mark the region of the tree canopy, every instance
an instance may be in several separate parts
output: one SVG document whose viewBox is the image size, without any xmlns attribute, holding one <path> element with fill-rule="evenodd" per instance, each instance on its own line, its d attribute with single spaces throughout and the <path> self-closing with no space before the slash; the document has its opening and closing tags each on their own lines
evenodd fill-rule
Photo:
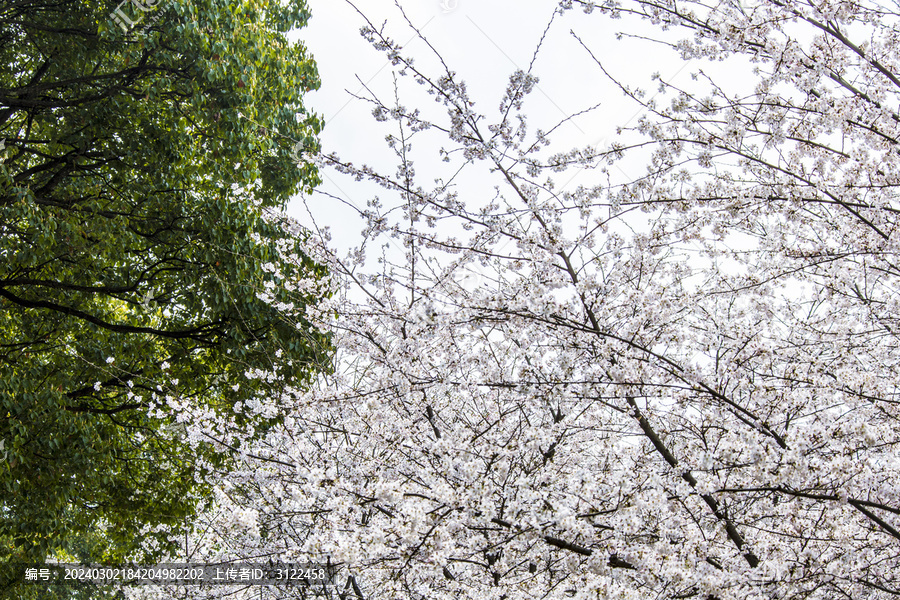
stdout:
<svg viewBox="0 0 900 600">
<path fill-rule="evenodd" d="M 0 560 L 40 560 L 57 550 L 78 558 L 117 559 L 139 548 L 164 550 L 209 492 L 203 475 L 224 464 L 240 444 L 235 431 L 253 437 L 282 418 L 256 409 L 283 382 L 301 384 L 329 368 L 329 335 L 306 320 L 305 309 L 320 299 L 319 283 L 327 271 L 304 251 L 304 232 L 289 228 L 279 214 L 291 194 L 308 192 L 320 181 L 314 164 L 298 161 L 297 151 L 315 152 L 322 121 L 303 107 L 302 94 L 320 85 L 316 69 L 302 44 L 289 42 L 284 34 L 310 18 L 303 2 L 194 0 L 110 5 L 104 2 L 25 0 L 0 4 L 0 327 L 0 435 L 6 455 L 0 466 Z M 276 307 L 257 297 L 270 288 L 280 304 Z M 203 429 L 185 432 L 186 420 Z"/>
<path fill-rule="evenodd" d="M 900 145 L 900 13 L 882 3 L 753 1 L 712 3 L 662 0 L 560 3 L 528 67 L 512 73 L 498 99 L 476 95 L 435 43 L 401 46 L 375 18 L 362 33 L 396 65 L 398 92 L 382 97 L 369 85 L 374 118 L 392 128 L 388 142 L 399 168 L 390 172 L 364 165 L 373 157 L 325 156 L 335 176 L 382 186 L 359 213 L 364 225 L 360 246 L 347 256 L 334 252 L 329 263 L 346 288 L 320 311 L 323 321 L 337 310 L 339 362 L 329 385 L 301 394 L 292 420 L 270 430 L 246 468 L 221 482 L 217 505 L 238 521 L 212 511 L 199 516 L 208 529 L 190 539 L 208 557 L 327 553 L 354 575 L 340 591 L 347 598 L 596 599 L 895 598 L 900 592 L 900 415 L 897 384 Z M 579 51 L 593 66 L 578 79 L 606 78 L 641 110 L 607 145 L 569 146 L 558 140 L 564 125 L 535 128 L 530 110 L 547 57 L 568 56 Z M 627 39 L 690 62 L 682 80 L 625 81 L 612 66 L 628 54 L 604 54 L 597 33 L 609 20 Z M 418 85 L 435 101 L 406 103 Z M 606 99 L 588 97 L 585 111 Z M 567 184 L 579 172 L 581 186 Z"/>
</svg>

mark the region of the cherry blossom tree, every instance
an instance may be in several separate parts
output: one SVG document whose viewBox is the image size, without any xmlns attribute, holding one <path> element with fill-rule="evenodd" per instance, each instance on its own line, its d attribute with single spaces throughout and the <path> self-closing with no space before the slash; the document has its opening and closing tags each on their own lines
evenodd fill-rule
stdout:
<svg viewBox="0 0 900 600">
<path fill-rule="evenodd" d="M 496 113 L 478 113 L 462 78 L 447 66 L 424 68 L 372 22 L 362 33 L 392 59 L 399 77 L 397 97 L 367 96 L 375 117 L 395 128 L 388 142 L 400 166 L 390 174 L 332 155 L 322 157 L 331 171 L 384 188 L 365 210 L 364 243 L 346 258 L 328 249 L 325 236 L 316 255 L 335 274 L 332 300 L 308 310 L 308 318 L 334 328 L 340 367 L 312 390 L 288 390 L 280 400 L 293 417 L 251 446 L 246 469 L 223 478 L 221 513 L 209 513 L 193 539 L 197 557 L 324 556 L 345 567 L 334 591 L 343 598 L 857 598 L 884 599 L 900 595 L 900 405 L 896 376 L 900 350 L 897 187 L 900 183 L 900 14 L 895 7 L 863 2 L 579 2 L 562 1 L 547 30 L 579 8 L 584 24 L 615 18 L 624 35 L 640 36 L 691 61 L 691 87 L 659 79 L 655 96 L 614 75 L 583 31 L 571 34 L 594 66 L 643 111 L 608 144 L 562 149 L 554 141 L 558 128 L 531 129 L 526 102 L 540 80 L 532 67 L 512 73 Z M 435 103 L 403 106 L 405 80 L 429 92 Z M 734 92 L 716 75 L 717 64 L 740 72 L 745 91 Z M 430 168 L 442 156 L 447 174 L 426 184 L 413 161 Z M 495 178 L 481 193 L 462 193 L 469 173 Z M 643 160 L 643 175 L 622 180 L 617 165 Z M 581 169 L 597 181 L 571 190 L 565 183 Z M 270 597 L 293 597 L 279 588 Z"/>
</svg>

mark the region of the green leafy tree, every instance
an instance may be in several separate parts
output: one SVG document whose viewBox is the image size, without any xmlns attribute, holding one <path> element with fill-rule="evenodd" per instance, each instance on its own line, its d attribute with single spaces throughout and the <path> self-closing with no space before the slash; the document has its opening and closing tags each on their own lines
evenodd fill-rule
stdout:
<svg viewBox="0 0 900 600">
<path fill-rule="evenodd" d="M 0 4 L 0 355 L 0 562 L 35 561 L 56 553 L 75 558 L 114 560 L 148 549 L 174 548 L 168 534 L 185 524 L 208 493 L 203 474 L 228 465 L 227 446 L 237 450 L 236 428 L 261 433 L 279 417 L 241 409 L 283 382 L 304 382 L 329 367 L 330 337 L 304 320 L 304 306 L 316 303 L 326 271 L 304 251 L 302 235 L 276 216 L 290 195 L 310 191 L 320 181 L 314 164 L 297 158 L 315 153 L 321 121 L 302 107 L 302 93 L 318 86 L 318 75 L 302 44 L 288 42 L 286 32 L 304 25 L 310 15 L 302 1 L 168 0 L 114 4 L 77 0 L 17 0 Z M 203 437 L 179 435 L 178 421 L 202 414 L 209 424 Z M 263 290 L 276 297 L 278 310 L 257 297 Z M 152 546 L 145 543 L 160 525 L 167 529 Z"/>
</svg>

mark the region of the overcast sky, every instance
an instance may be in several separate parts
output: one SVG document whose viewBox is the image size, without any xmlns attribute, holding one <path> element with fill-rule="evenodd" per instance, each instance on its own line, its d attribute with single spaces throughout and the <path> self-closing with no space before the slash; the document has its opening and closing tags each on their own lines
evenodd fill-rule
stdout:
<svg viewBox="0 0 900 600">
<path fill-rule="evenodd" d="M 558 151 L 588 144 L 601 144 L 612 137 L 617 126 L 633 125 L 640 113 L 604 76 L 591 57 L 571 33 L 576 33 L 611 73 L 652 92 L 655 85 L 649 77 L 655 72 L 670 80 L 689 77 L 689 65 L 645 41 L 617 40 L 615 33 L 629 24 L 574 10 L 553 22 L 532 72 L 541 79 L 526 105 L 530 127 L 548 128 L 564 118 L 599 102 L 602 108 L 589 115 L 580 116 L 559 130 L 553 148 Z M 393 173 L 397 167 L 390 161 L 384 141 L 385 130 L 371 116 L 371 105 L 353 98 L 351 93 L 366 96 L 370 91 L 386 98 L 393 98 L 394 67 L 358 34 L 365 19 L 345 0 L 308 0 L 313 16 L 309 25 L 298 33 L 316 60 L 322 82 L 321 89 L 306 95 L 306 105 L 325 118 L 325 128 L 321 136 L 323 149 L 359 164 L 366 163 Z M 409 19 L 439 52 L 448 66 L 466 80 L 476 110 L 494 117 L 510 75 L 518 69 L 526 70 L 557 4 L 553 0 L 517 2 L 460 0 L 403 0 L 400 4 Z M 376 190 L 355 184 L 326 171 L 322 191 L 306 202 L 318 224 L 331 227 L 334 247 L 344 249 L 355 244 L 361 224 L 352 209 L 334 200 L 333 196 L 361 208 Z M 440 76 L 439 62 L 405 22 L 403 16 L 392 0 L 361 0 L 356 4 L 379 27 L 383 22 L 390 37 L 405 47 L 423 70 Z M 440 162 L 436 146 L 431 153 L 418 154 L 417 171 L 421 174 Z M 411 94 L 411 87 L 401 88 L 401 104 L 416 106 L 430 97 Z M 302 202 L 293 202 L 289 211 L 306 224 L 311 223 Z M 580 174 L 569 185 L 597 183 L 581 179 L 591 174 Z M 637 164 L 630 176 L 639 175 Z"/>
</svg>

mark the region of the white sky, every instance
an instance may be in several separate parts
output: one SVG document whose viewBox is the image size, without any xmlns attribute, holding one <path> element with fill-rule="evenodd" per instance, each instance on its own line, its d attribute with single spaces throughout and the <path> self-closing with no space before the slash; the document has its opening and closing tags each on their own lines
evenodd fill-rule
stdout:
<svg viewBox="0 0 900 600">
<path fill-rule="evenodd" d="M 574 30 L 611 73 L 652 93 L 656 85 L 649 77 L 656 71 L 666 79 L 688 79 L 691 65 L 645 41 L 616 40 L 614 32 L 630 24 L 574 10 L 554 22 L 532 72 L 541 80 L 525 105 L 530 127 L 547 129 L 569 115 L 601 102 L 601 109 L 591 115 L 581 116 L 558 131 L 551 148 L 554 152 L 602 142 L 614 134 L 616 126 L 633 125 L 639 113 L 608 80 L 570 32 Z M 396 169 L 383 138 L 389 131 L 371 117 L 371 107 L 350 94 L 366 95 L 364 86 L 385 98 L 393 98 L 393 67 L 382 53 L 375 51 L 358 33 L 365 20 L 344 0 L 307 0 L 313 15 L 309 25 L 298 33 L 316 61 L 322 82 L 321 89 L 306 95 L 305 104 L 324 118 L 326 126 L 320 138 L 325 152 L 333 152 L 357 164 L 366 163 L 392 174 Z M 509 2 L 482 0 L 403 0 L 399 3 L 409 18 L 441 54 L 448 66 L 465 80 L 476 110 L 494 118 L 510 75 L 518 69 L 526 70 L 557 3 L 553 0 Z M 439 64 L 403 20 L 402 14 L 392 0 L 360 0 L 357 4 L 377 26 L 384 22 L 389 36 L 409 50 L 419 68 L 440 76 Z M 335 249 L 343 250 L 355 245 L 362 224 L 352 209 L 319 192 L 307 201 L 317 225 L 330 227 Z M 320 190 L 361 208 L 378 190 L 323 172 L 325 181 Z M 436 145 L 431 153 L 418 154 L 417 173 L 429 175 L 440 163 Z M 301 201 L 294 201 L 288 211 L 309 226 L 311 219 Z M 430 96 L 411 96 L 409 87 L 403 89 L 400 101 L 407 106 L 417 106 Z M 599 183 L 590 173 L 580 173 L 566 187 Z M 635 163 L 630 179 L 641 174 L 644 167 Z M 387 204 L 388 194 L 381 192 L 380 196 Z M 573 175 L 564 174 L 561 183 Z"/>
</svg>

